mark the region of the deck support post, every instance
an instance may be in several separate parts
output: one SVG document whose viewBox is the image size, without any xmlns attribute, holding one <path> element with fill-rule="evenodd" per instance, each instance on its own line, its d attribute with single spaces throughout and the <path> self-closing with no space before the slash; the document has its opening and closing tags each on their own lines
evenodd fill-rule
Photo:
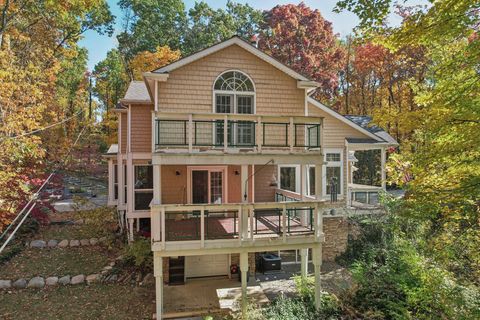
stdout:
<svg viewBox="0 0 480 320">
<path fill-rule="evenodd" d="M 153 165 L 153 190 L 154 188 L 153 195 L 153 204 L 161 204 L 161 165 L 157 164 Z"/>
<path fill-rule="evenodd" d="M 301 163 L 300 168 L 300 190 L 301 200 L 304 201 L 308 192 L 306 191 L 308 190 L 307 185 L 307 175 L 308 169 L 307 165 Z M 308 210 L 302 210 L 300 216 L 300 221 L 302 226 L 309 226 L 310 223 L 309 218 L 309 214 Z"/>
<path fill-rule="evenodd" d="M 304 248 L 306 249 L 300 249 L 301 263 L 301 278 L 305 280 L 308 274 L 308 248 Z"/>
<path fill-rule="evenodd" d="M 154 272 L 156 291 L 156 319 L 162 319 L 163 315 L 163 260 L 161 256 L 156 252 L 154 252 Z"/>
<path fill-rule="evenodd" d="M 134 230 L 134 220 L 133 218 L 129 218 L 128 221 L 128 242 L 132 242 L 134 239 L 134 233 L 133 228 Z"/>
<path fill-rule="evenodd" d="M 322 244 L 318 245 L 318 246 L 313 248 L 312 251 L 313 251 L 312 258 L 314 266 L 315 284 L 315 306 L 317 310 L 321 307 L 321 276 L 322 254 Z"/>
<path fill-rule="evenodd" d="M 385 169 L 386 159 L 386 152 L 385 148 L 381 148 L 381 179 L 382 187 L 385 192 L 386 188 L 386 173 Z"/>
<path fill-rule="evenodd" d="M 241 302 L 242 318 L 246 320 L 247 314 L 247 307 L 248 303 L 247 294 L 247 284 L 248 262 L 248 253 L 246 252 L 241 252 L 240 255 L 240 260 L 241 282 L 242 293 L 241 298 Z"/>
</svg>

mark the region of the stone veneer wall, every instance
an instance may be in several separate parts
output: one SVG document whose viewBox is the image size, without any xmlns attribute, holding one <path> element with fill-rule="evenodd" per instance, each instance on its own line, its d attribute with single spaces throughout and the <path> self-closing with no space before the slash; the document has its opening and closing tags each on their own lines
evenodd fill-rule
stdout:
<svg viewBox="0 0 480 320">
<path fill-rule="evenodd" d="M 323 229 L 325 236 L 325 241 L 322 247 L 322 257 L 323 261 L 334 261 L 337 256 L 341 254 L 346 251 L 348 240 L 348 235 L 350 231 L 348 219 L 345 217 L 327 217 L 329 216 L 323 218 Z"/>
<path fill-rule="evenodd" d="M 249 253 L 248 255 L 249 273 L 251 274 L 256 272 L 256 257 L 255 253 Z M 231 254 L 231 265 L 236 264 L 240 269 L 240 254 L 236 253 L 238 254 Z"/>
</svg>

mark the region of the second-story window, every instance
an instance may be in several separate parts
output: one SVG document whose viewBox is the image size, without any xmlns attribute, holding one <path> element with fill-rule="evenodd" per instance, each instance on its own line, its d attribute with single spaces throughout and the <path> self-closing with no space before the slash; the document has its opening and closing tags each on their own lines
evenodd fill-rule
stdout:
<svg viewBox="0 0 480 320">
<path fill-rule="evenodd" d="M 253 82 L 247 75 L 239 71 L 232 70 L 222 73 L 216 80 L 214 84 L 214 109 L 215 113 L 246 114 L 255 114 L 255 90 Z M 244 121 L 230 121 L 228 128 L 228 144 L 234 146 L 254 146 L 255 126 L 254 122 Z M 216 124 L 216 145 L 223 145 L 224 138 L 223 123 L 220 122 Z"/>
</svg>

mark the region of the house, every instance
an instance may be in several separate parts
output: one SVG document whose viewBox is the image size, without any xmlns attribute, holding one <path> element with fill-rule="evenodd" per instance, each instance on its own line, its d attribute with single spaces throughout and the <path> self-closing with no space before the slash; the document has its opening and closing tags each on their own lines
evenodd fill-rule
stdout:
<svg viewBox="0 0 480 320">
<path fill-rule="evenodd" d="M 316 279 L 316 304 L 320 304 L 320 267 L 323 259 L 332 259 L 346 244 L 345 224 L 343 215 L 331 215 L 331 208 L 341 209 L 362 202 L 366 205 L 374 205 L 379 191 L 385 189 L 385 150 L 398 143 L 379 127 L 370 127 L 366 117 L 342 116 L 309 96 L 319 84 L 284 65 L 238 37 L 234 37 L 144 75 L 144 80 L 132 82 L 116 110 L 118 114 L 118 145 L 113 145 L 107 154 L 109 161 L 109 203 L 116 206 L 131 240 L 136 232 L 151 235 L 156 283 L 157 314 L 162 315 L 162 293 L 164 284 L 183 283 L 191 278 L 223 275 L 230 278 L 238 266 L 241 277 L 243 303 L 246 299 L 247 271 L 254 272 L 259 252 L 293 253 L 295 262 L 300 255 L 302 275 L 306 275 L 310 252 Z M 381 186 L 355 185 L 353 177 L 356 150 L 379 150 L 381 163 Z"/>
</svg>

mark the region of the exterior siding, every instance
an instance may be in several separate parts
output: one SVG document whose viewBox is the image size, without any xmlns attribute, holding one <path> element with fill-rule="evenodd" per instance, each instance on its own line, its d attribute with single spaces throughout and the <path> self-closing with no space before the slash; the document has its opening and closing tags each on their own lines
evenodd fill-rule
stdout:
<svg viewBox="0 0 480 320">
<path fill-rule="evenodd" d="M 162 203 L 167 204 L 183 204 L 187 203 L 187 166 L 166 165 L 161 166 Z M 180 172 L 179 176 L 176 175 L 176 171 Z"/>
<path fill-rule="evenodd" d="M 275 187 L 269 186 L 272 180 L 272 176 L 277 175 L 277 166 L 273 165 L 268 165 L 256 174 L 254 182 L 255 184 L 255 202 L 275 202 Z"/>
<path fill-rule="evenodd" d="M 131 152 L 151 152 L 152 148 L 152 133 L 151 129 L 152 123 L 152 117 L 153 105 L 132 105 L 130 111 L 131 109 Z"/>
<path fill-rule="evenodd" d="M 127 129 L 128 123 L 128 119 L 127 113 L 123 113 L 119 114 L 119 120 L 121 124 L 121 129 L 119 126 L 119 143 L 121 147 L 120 153 L 124 154 L 126 153 L 127 145 L 127 133 L 128 127 Z"/>
<path fill-rule="evenodd" d="M 322 110 L 311 104 L 308 104 L 309 112 L 309 116 L 315 116 L 324 117 L 323 140 L 324 138 L 323 145 L 324 148 L 343 148 L 345 145 L 345 137 L 354 138 L 371 138 L 366 135 L 352 127 L 339 120 L 328 114 Z"/>
<path fill-rule="evenodd" d="M 183 204 L 187 203 L 188 196 L 187 195 L 188 190 L 187 181 L 187 177 L 188 173 L 187 166 L 181 165 L 162 165 L 161 170 L 162 196 L 162 203 L 167 204 Z M 227 170 L 228 174 L 228 181 L 227 190 L 226 190 L 229 203 L 238 203 L 242 201 L 241 188 L 241 176 L 235 174 L 235 171 L 240 172 L 241 168 L 240 166 L 228 166 Z M 177 170 L 180 174 L 179 176 L 175 175 Z"/>
<path fill-rule="evenodd" d="M 182 67 L 171 72 L 167 82 L 159 82 L 159 110 L 168 112 L 201 113 L 211 113 L 213 106 L 213 84 L 215 80 L 222 72 L 232 69 L 239 70 L 249 75 L 252 79 L 256 88 L 256 114 L 292 115 L 304 115 L 305 109 L 305 90 L 297 88 L 297 80 L 291 77 L 264 61 L 238 46 L 233 45 Z"/>
</svg>

